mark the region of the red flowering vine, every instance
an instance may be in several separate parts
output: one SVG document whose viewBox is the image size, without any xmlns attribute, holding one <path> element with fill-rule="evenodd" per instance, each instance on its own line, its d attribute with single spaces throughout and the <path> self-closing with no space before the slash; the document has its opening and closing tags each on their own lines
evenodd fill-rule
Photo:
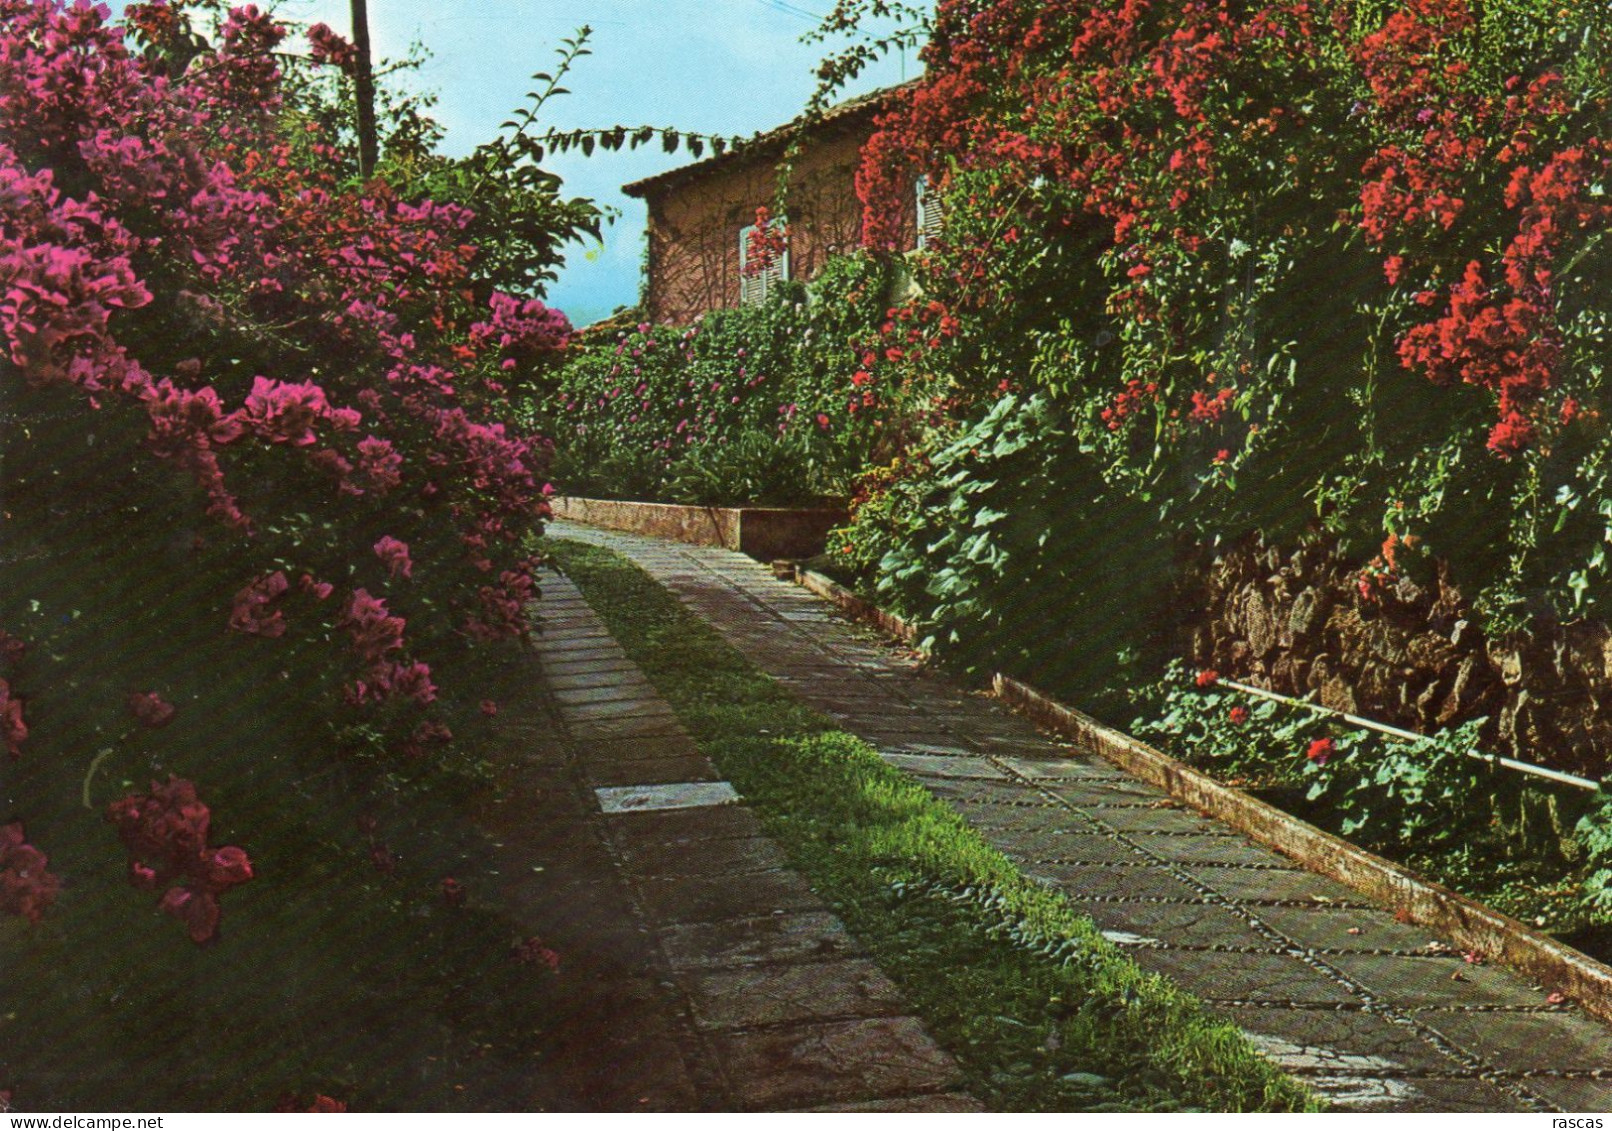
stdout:
<svg viewBox="0 0 1612 1131">
<path fill-rule="evenodd" d="M 744 262 L 744 273 L 750 277 L 762 275 L 778 263 L 787 252 L 789 235 L 787 224 L 774 220 L 768 207 L 764 205 L 756 208 L 753 227 L 747 234 Z"/>
</svg>

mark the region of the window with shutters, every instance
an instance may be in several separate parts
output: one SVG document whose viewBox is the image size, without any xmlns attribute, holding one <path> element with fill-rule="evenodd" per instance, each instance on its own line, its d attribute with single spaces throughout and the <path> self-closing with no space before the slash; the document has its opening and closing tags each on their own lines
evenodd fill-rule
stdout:
<svg viewBox="0 0 1612 1131">
<path fill-rule="evenodd" d="M 740 304 L 745 306 L 763 303 L 789 276 L 789 257 L 787 245 L 776 250 L 766 245 L 770 242 L 760 225 L 750 224 L 741 229 L 739 235 L 739 268 Z M 770 228 L 777 232 L 788 231 L 785 217 L 775 217 L 770 222 Z"/>
<path fill-rule="evenodd" d="M 942 204 L 938 193 L 930 191 L 927 175 L 916 180 L 916 247 L 921 250 L 930 246 L 940 235 L 943 219 Z"/>
</svg>

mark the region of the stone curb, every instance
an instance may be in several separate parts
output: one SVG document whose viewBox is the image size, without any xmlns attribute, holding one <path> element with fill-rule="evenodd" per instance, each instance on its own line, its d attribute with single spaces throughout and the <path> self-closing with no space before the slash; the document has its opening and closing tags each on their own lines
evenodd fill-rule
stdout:
<svg viewBox="0 0 1612 1131">
<path fill-rule="evenodd" d="M 1006 704 L 1171 795 L 1296 860 L 1306 868 L 1335 879 L 1405 914 L 1413 921 L 1578 1002 L 1589 1013 L 1612 1023 L 1612 968 L 1518 921 L 1420 876 L 1211 777 L 1012 678 L 996 672 L 993 682 L 995 693 Z M 871 604 L 826 576 L 795 565 L 795 582 L 829 601 L 854 618 L 874 625 L 915 648 L 920 637 L 916 626 Z"/>
<path fill-rule="evenodd" d="M 855 594 L 827 576 L 795 564 L 793 568 L 793 580 L 800 586 L 832 603 L 854 619 L 872 624 L 893 637 L 927 654 L 930 650 L 920 645 L 920 634 L 917 626 L 880 608 Z"/>
<path fill-rule="evenodd" d="M 1612 968 L 1532 929 L 1518 921 L 1420 876 L 1213 778 L 1018 681 L 998 672 L 993 681 L 998 698 L 1037 722 L 1075 741 L 1083 750 L 1102 757 L 1182 801 L 1294 859 L 1308 869 L 1330 877 L 1407 914 L 1410 920 L 1578 1002 L 1588 1013 L 1612 1022 Z"/>
</svg>

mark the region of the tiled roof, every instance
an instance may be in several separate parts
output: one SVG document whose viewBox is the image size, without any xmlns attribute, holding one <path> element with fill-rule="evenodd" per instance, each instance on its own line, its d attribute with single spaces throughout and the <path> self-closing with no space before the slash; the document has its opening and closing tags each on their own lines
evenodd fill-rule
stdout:
<svg viewBox="0 0 1612 1131">
<path fill-rule="evenodd" d="M 798 119 L 756 135 L 736 148 L 623 185 L 622 190 L 626 195 L 641 198 L 658 189 L 688 180 L 705 176 L 720 169 L 776 152 L 785 145 L 803 119 Z M 897 86 L 884 88 L 843 102 L 827 109 L 813 125 L 814 129 L 848 123 L 860 117 L 870 117 L 883 109 L 892 95 L 913 85 L 917 79 Z"/>
</svg>

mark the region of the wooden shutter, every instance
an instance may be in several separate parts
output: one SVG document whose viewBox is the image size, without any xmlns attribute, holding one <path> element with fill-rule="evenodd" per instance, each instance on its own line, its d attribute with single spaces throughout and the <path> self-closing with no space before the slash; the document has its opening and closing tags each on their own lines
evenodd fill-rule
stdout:
<svg viewBox="0 0 1612 1131">
<path fill-rule="evenodd" d="M 919 250 L 924 249 L 931 245 L 940 235 L 944 217 L 939 195 L 930 191 L 927 175 L 917 179 L 915 190 L 917 204 L 916 225 L 916 245 Z"/>
</svg>

